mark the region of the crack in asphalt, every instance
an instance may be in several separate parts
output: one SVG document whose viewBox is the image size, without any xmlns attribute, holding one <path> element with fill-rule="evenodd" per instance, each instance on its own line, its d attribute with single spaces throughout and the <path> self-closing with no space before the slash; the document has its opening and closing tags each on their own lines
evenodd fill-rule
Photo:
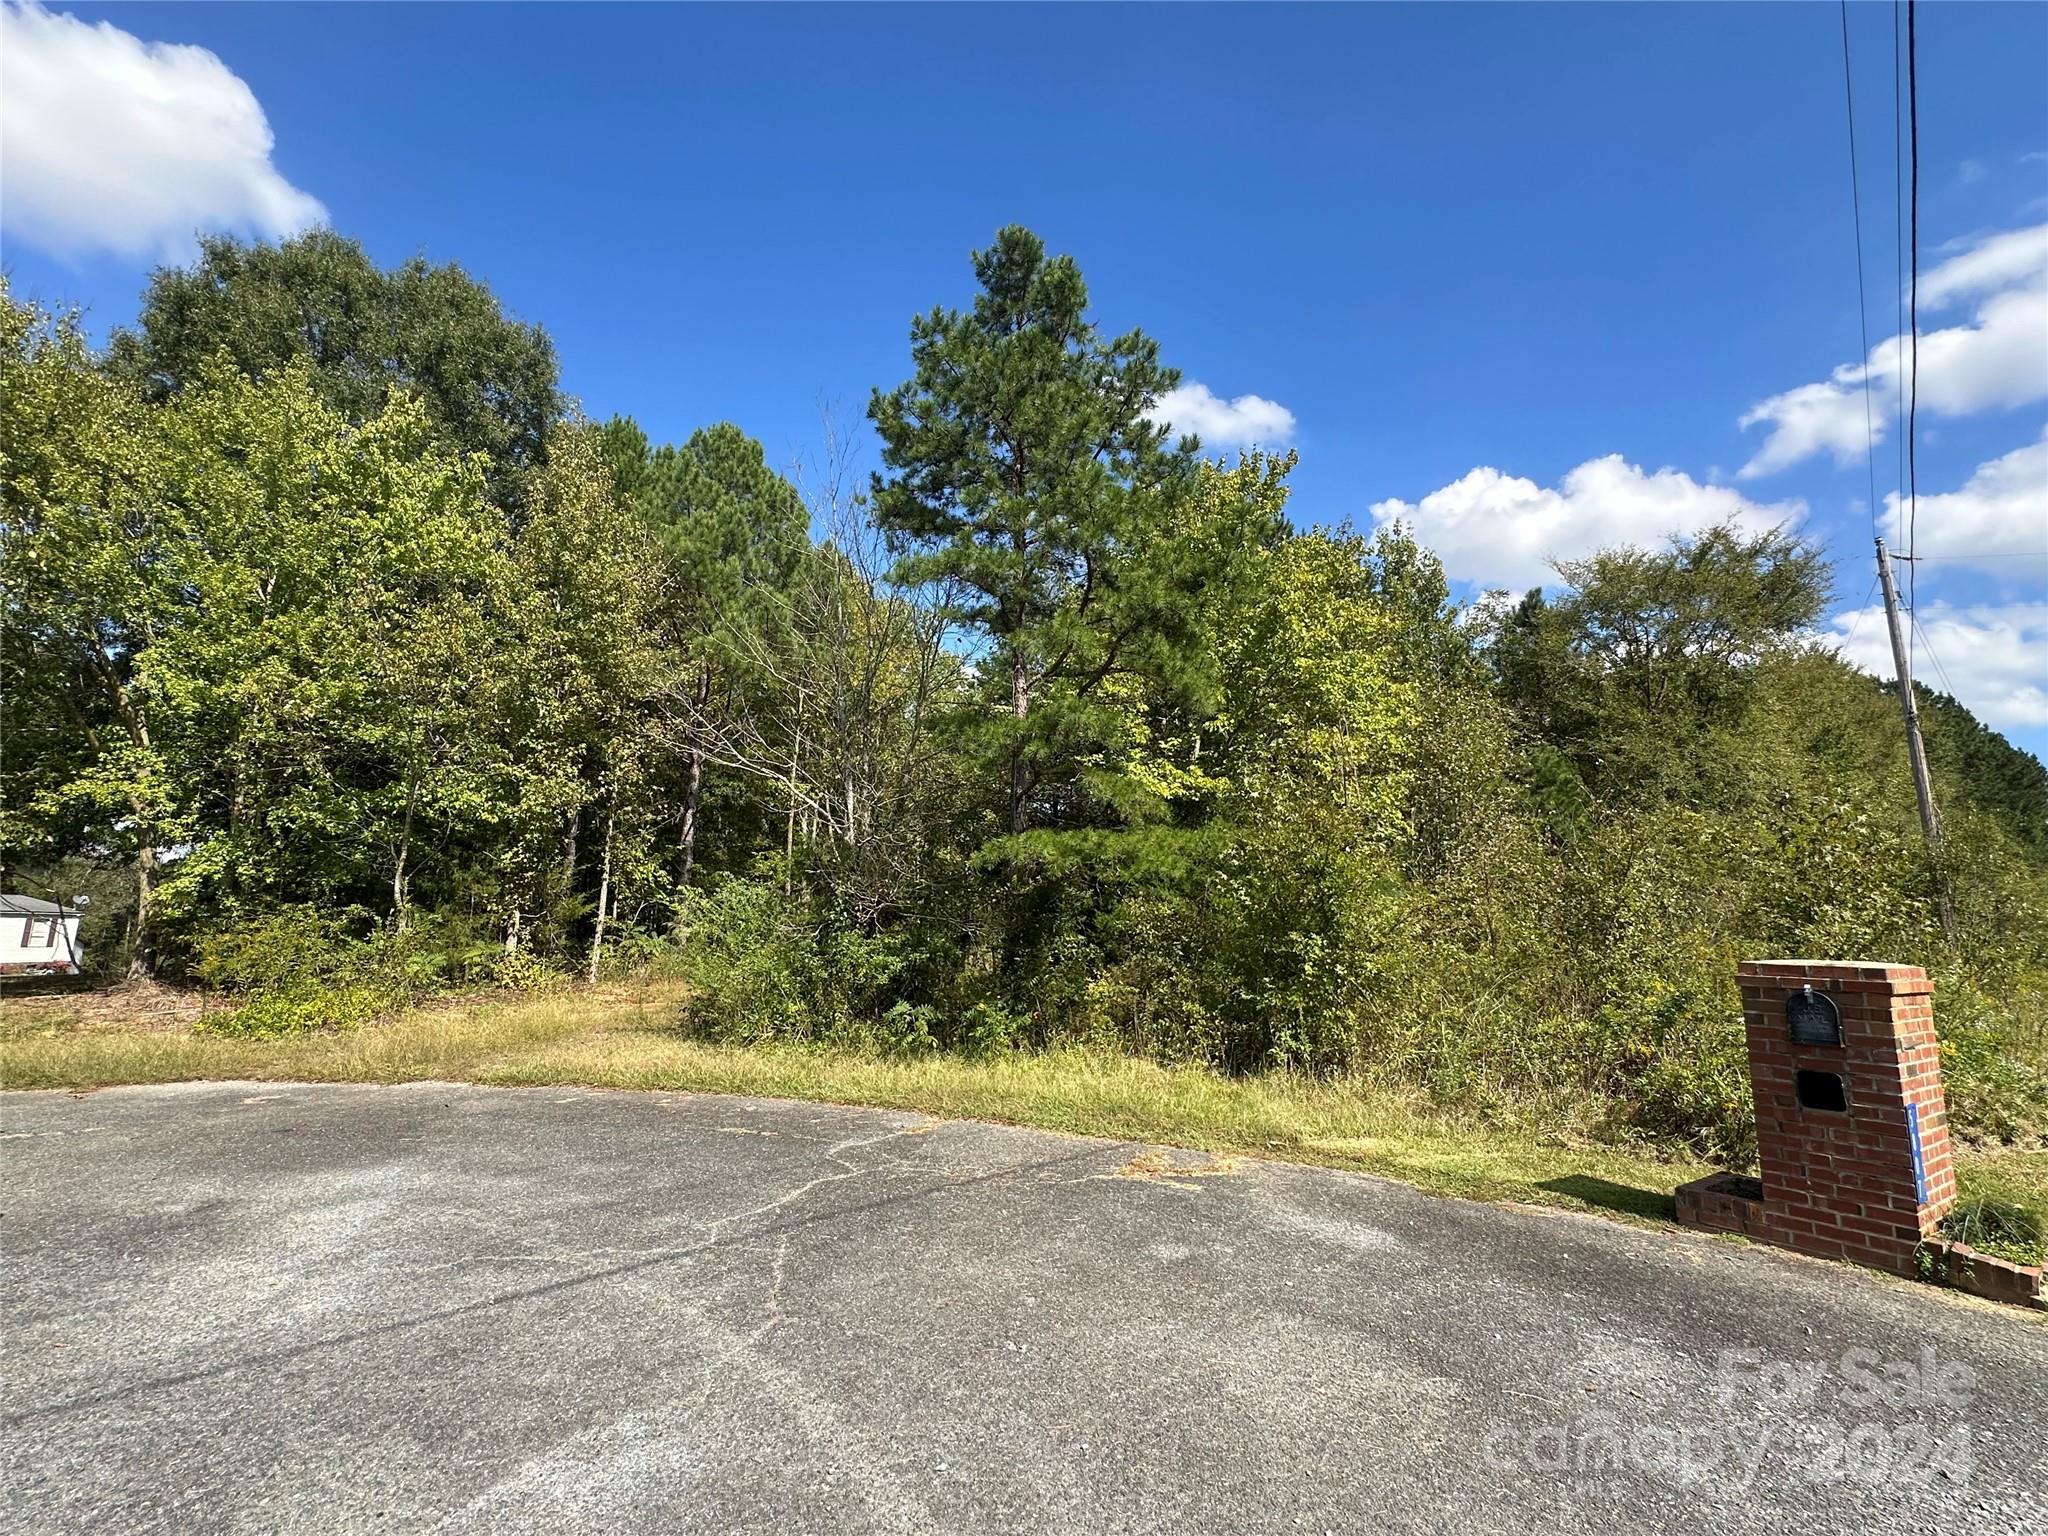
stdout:
<svg viewBox="0 0 2048 1536">
<path fill-rule="evenodd" d="M 842 1154 L 920 1132 L 920 1128 L 904 1128 L 873 1137 L 845 1139 L 828 1147 L 822 1155 L 841 1166 L 843 1172 L 818 1177 L 766 1203 L 714 1220 L 691 1223 L 698 1228 L 716 1234 L 725 1226 L 762 1216 L 798 1201 L 817 1188 L 893 1168 L 909 1167 L 896 1158 L 863 1167 L 848 1163 Z M 611 1246 L 563 1252 L 530 1251 L 507 1253 L 476 1253 L 412 1270 L 418 1276 L 484 1263 L 571 1263 L 604 1257 L 659 1259 L 689 1257 L 717 1246 L 720 1239 L 716 1236 L 703 1243 L 634 1249 Z"/>
<path fill-rule="evenodd" d="M 842 1141 L 827 1149 L 826 1155 L 841 1164 L 843 1172 L 822 1176 L 762 1205 L 703 1225 L 717 1234 L 699 1244 L 637 1258 L 578 1275 L 567 1276 L 470 1302 L 339 1334 L 205 1368 L 150 1377 L 123 1387 L 92 1392 L 0 1416 L 0 1423 L 11 1427 L 168 1389 L 295 1361 L 327 1349 L 369 1341 L 425 1325 L 477 1314 L 502 1306 L 547 1299 L 577 1288 L 641 1272 L 731 1246 L 720 1230 L 734 1223 L 782 1209 L 816 1189 L 893 1166 L 910 1167 L 895 1159 L 864 1167 L 846 1163 L 841 1153 L 882 1143 L 913 1132 L 899 1129 L 878 1137 Z M 924 1187 L 775 1224 L 753 1232 L 739 1242 L 787 1234 L 813 1225 L 868 1213 L 953 1190 L 991 1183 L 1013 1176 L 1064 1167 L 1100 1152 L 1091 1147 L 1068 1155 L 1014 1165 L 965 1178 L 944 1179 Z"/>
</svg>

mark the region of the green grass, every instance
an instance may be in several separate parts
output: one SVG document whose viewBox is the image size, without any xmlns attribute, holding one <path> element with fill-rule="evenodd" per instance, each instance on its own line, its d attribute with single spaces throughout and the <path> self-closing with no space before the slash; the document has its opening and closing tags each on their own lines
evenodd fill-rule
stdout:
<svg viewBox="0 0 2048 1536">
<path fill-rule="evenodd" d="M 2048 1264 L 2048 1152 L 2005 1151 L 1958 1157 L 1958 1203 L 1944 1222 L 1944 1231 L 1980 1251 L 2027 1265 Z"/>
<path fill-rule="evenodd" d="M 679 1028 L 683 988 L 651 980 L 529 994 L 484 994 L 442 999 L 358 1030 L 254 1041 L 180 1028 L 147 1030 L 81 1023 L 59 1000 L 42 1009 L 18 999 L 0 1013 L 0 1088 L 68 1088 L 205 1079 L 379 1082 L 442 1080 L 502 1085 L 567 1085 L 740 1094 L 862 1104 L 1160 1145 L 1325 1165 L 1392 1176 L 1437 1194 L 1601 1212 L 1635 1220 L 1670 1221 L 1674 1187 L 1712 1169 L 1647 1149 L 1602 1144 L 1557 1130 L 1453 1115 L 1410 1096 L 1361 1084 L 1320 1082 L 1281 1073 L 1243 1079 L 1094 1051 L 893 1057 L 822 1048 L 721 1046 L 692 1039 Z M 2048 1153 L 2005 1153 L 1959 1158 L 1965 1198 L 2048 1210 Z"/>
</svg>

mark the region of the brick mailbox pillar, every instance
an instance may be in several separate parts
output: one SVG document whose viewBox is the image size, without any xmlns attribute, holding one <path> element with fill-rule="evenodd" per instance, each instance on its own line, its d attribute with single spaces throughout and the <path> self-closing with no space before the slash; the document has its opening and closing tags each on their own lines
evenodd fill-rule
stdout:
<svg viewBox="0 0 2048 1536">
<path fill-rule="evenodd" d="M 1956 1195 L 1932 1006 L 1932 984 L 1920 967 L 1877 963 L 1763 959 L 1738 966 L 1756 1113 L 1760 1180 L 1721 1174 L 1683 1186 L 1677 1193 L 1678 1219 L 1687 1224 L 1734 1232 L 1817 1256 L 1846 1259 L 1910 1276 Z"/>
</svg>

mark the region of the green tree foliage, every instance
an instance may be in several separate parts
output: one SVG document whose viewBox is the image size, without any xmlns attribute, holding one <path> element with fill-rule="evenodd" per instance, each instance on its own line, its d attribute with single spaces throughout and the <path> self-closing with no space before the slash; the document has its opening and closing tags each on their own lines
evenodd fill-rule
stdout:
<svg viewBox="0 0 2048 1536">
<path fill-rule="evenodd" d="M 543 459 L 550 427 L 562 411 L 553 346 L 542 329 L 507 318 L 494 294 L 454 265 L 434 266 L 417 256 L 388 271 L 377 268 L 357 242 L 319 229 L 275 245 L 205 235 L 194 266 L 160 268 L 152 275 L 136 326 L 114 335 L 106 365 L 156 400 L 193 386 L 223 349 L 237 370 L 256 378 L 301 363 L 319 399 L 354 425 L 380 414 L 393 387 L 418 395 L 438 432 L 458 451 L 488 455 L 493 483 L 503 495 L 515 493 L 519 474 Z"/>
<path fill-rule="evenodd" d="M 8 694 L 26 729 L 8 743 L 8 836 L 15 862 L 89 846 L 121 851 L 138 869 L 136 960 L 147 967 L 160 930 L 183 947 L 208 928 L 294 905 L 363 912 L 402 928 L 419 899 L 501 917 L 546 908 L 575 878 L 549 879 L 560 824 L 625 776 L 632 705 L 656 690 L 645 598 L 652 546 L 617 503 L 589 435 L 566 428 L 529 486 L 529 514 L 514 537 L 488 497 L 481 456 L 463 455 L 438 434 L 418 397 L 395 390 L 382 411 L 357 425 L 325 403 L 303 362 L 255 379 L 220 360 L 156 409 L 91 365 L 74 333 L 9 305 L 4 428 L 10 582 L 6 658 L 25 686 Z"/>
<path fill-rule="evenodd" d="M 809 516 L 801 497 L 788 480 L 768 466 L 762 446 L 729 422 L 695 432 L 681 447 L 665 446 L 648 454 L 630 495 L 672 562 L 691 627 L 706 633 L 719 625 L 753 622 L 744 611 L 757 591 L 785 579 L 806 544 Z"/>
<path fill-rule="evenodd" d="M 76 324 L 19 306 L 0 292 L 0 469 L 5 492 L 6 635 L 0 653 L 6 739 L 0 765 L 9 865 L 53 858 L 74 849 L 103 849 L 133 865 L 136 895 L 131 945 L 136 970 L 146 970 L 155 949 L 157 864 L 163 847 L 178 836 L 176 795 L 156 729 L 156 699 L 138 670 L 138 656 L 175 614 L 177 593 L 162 556 L 182 538 L 164 478 L 160 425 L 129 393 L 95 372 Z"/>
<path fill-rule="evenodd" d="M 1755 698 L 1762 662 L 1793 647 L 1821 614 L 1831 577 L 1818 552 L 1781 530 L 1751 535 L 1724 525 L 1661 550 L 1615 549 L 1558 567 L 1568 590 L 1556 601 L 1535 590 L 1495 623 L 1491 653 L 1504 694 L 1554 751 L 1542 774 L 1561 780 L 1566 763 L 1588 789 L 1607 795 L 1707 794 L 1731 756 L 1728 732 L 1739 729 Z"/>
<path fill-rule="evenodd" d="M 1810 639 L 1830 573 L 1799 539 L 1732 527 L 1565 564 L 1544 590 L 1461 608 L 1434 557 L 1403 530 L 1296 529 L 1287 514 L 1291 455 L 1209 460 L 1148 418 L 1175 378 L 1140 331 L 1105 340 L 1074 264 L 1013 227 L 976 258 L 977 300 L 914 322 L 909 382 L 871 401 L 885 471 L 851 498 L 843 460 L 787 478 L 731 423 L 656 447 L 629 417 L 591 426 L 559 410 L 546 345 L 453 268 L 380 271 L 327 235 L 273 249 L 214 242 L 194 272 L 157 274 L 140 328 L 98 359 L 68 321 L 0 303 L 0 529 L 7 576 L 0 648 L 0 864 L 26 890 L 94 893 L 94 949 L 197 978 L 236 996 L 224 1029 L 347 1028 L 439 981 L 519 980 L 663 957 L 693 977 L 692 1026 L 734 1040 L 828 1040 L 897 1051 L 1093 1044 L 1248 1072 L 1279 1068 L 1376 1081 L 1486 1113 L 1742 1156 L 1752 1127 L 1734 962 L 1755 953 L 1880 956 L 1934 971 L 1952 1118 L 1963 1135 L 2018 1142 L 2048 1134 L 2048 772 L 1941 695 L 1922 699 L 1948 850 L 1937 869 L 1920 835 L 1893 695 Z"/>
<path fill-rule="evenodd" d="M 913 377 L 891 392 L 876 391 L 870 407 L 890 476 L 877 475 L 873 490 L 876 522 L 907 554 L 898 576 L 907 582 L 944 584 L 959 594 L 959 617 L 988 643 L 985 674 L 1008 708 L 982 722 L 992 758 L 1005 770 L 1008 830 L 1085 818 L 1072 799 L 1083 761 L 1114 728 L 1099 691 L 1122 673 L 1172 681 L 1186 668 L 1194 639 L 1184 619 L 1204 572 L 1190 547 L 1172 541 L 1176 502 L 1190 489 L 1196 461 L 1192 439 L 1173 447 L 1147 413 L 1179 379 L 1140 330 L 1106 341 L 1087 315 L 1087 289 L 1071 257 L 1048 257 L 1036 235 L 1012 225 L 973 260 L 981 292 L 968 312 L 938 309 L 912 322 Z"/>
<path fill-rule="evenodd" d="M 1927 750 L 1934 764 L 1976 808 L 1997 819 L 2036 855 L 2048 859 L 2048 769 L 2034 756 L 2015 747 L 2002 736 L 1982 725 L 1958 700 L 1916 684 L 1916 697 Z"/>
<path fill-rule="evenodd" d="M 498 628 L 496 553 L 476 468 L 438 449 L 419 403 L 402 396 L 358 429 L 320 402 L 302 364 L 257 382 L 220 364 L 161 413 L 165 478 L 177 487 L 177 520 L 147 561 L 167 585 L 169 613 L 134 660 L 163 721 L 189 850 L 167 878 L 166 905 L 175 913 L 257 911 L 288 901 L 367 905 L 366 871 L 389 858 L 391 908 L 403 911 L 416 830 L 485 812 L 499 789 L 488 758 L 488 660 Z"/>
<path fill-rule="evenodd" d="M 760 668 L 781 593 L 808 549 L 808 512 L 794 486 L 768 466 L 762 446 L 729 422 L 695 432 L 683 445 L 654 448 L 631 418 L 616 418 L 600 429 L 600 446 L 618 492 L 657 542 L 664 575 L 654 617 L 670 650 L 669 713 L 680 735 L 683 779 L 679 812 L 677 883 L 688 886 L 696 860 L 707 767 L 715 749 L 719 719 L 746 718 L 760 706 L 770 679 Z"/>
</svg>

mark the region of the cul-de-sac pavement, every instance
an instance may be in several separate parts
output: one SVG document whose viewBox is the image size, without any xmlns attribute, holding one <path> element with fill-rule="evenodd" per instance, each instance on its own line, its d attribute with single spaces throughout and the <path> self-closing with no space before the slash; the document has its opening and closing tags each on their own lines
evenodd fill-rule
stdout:
<svg viewBox="0 0 2048 1536">
<path fill-rule="evenodd" d="M 5 1096 L 3 1495 L 0 1524 L 13 1531 L 326 1532 L 1883 1531 L 2044 1529 L 2048 1499 L 2048 1330 L 2027 1314 L 1772 1251 L 1579 1217 L 1448 1201 L 1374 1178 L 869 1110 L 701 1096 L 417 1084 L 392 1087 L 217 1084 Z"/>
</svg>

